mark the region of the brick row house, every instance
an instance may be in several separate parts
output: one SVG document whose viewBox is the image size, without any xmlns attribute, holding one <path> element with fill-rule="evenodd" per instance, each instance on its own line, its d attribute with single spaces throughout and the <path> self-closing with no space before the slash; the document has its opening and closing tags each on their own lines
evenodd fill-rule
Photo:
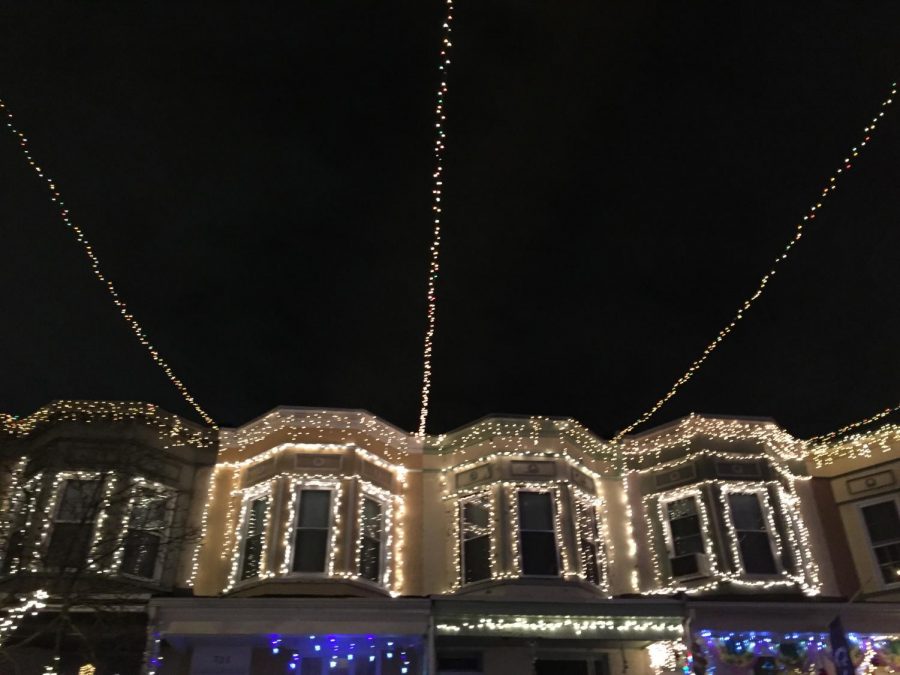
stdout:
<svg viewBox="0 0 900 675">
<path fill-rule="evenodd" d="M 420 438 L 365 411 L 280 407 L 236 429 L 209 430 L 142 402 L 59 401 L 3 426 L 0 443 L 4 468 L 0 482 L 0 673 L 204 675 L 410 675 L 417 674 L 656 675 L 664 673 L 836 673 L 828 628 L 839 616 L 856 673 L 900 673 L 900 426 L 889 425 L 827 444 L 810 444 L 792 436 L 770 419 L 692 415 L 610 445 L 572 418 L 490 416 L 447 434 Z"/>
</svg>

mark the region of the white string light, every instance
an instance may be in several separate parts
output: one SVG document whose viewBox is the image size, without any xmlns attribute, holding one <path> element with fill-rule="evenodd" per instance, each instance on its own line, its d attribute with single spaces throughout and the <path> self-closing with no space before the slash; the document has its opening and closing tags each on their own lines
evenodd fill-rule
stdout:
<svg viewBox="0 0 900 675">
<path fill-rule="evenodd" d="M 875 422 L 899 410 L 900 410 L 900 403 L 892 407 L 889 407 L 871 416 L 844 426 L 832 432 L 812 437 L 807 441 L 810 443 L 819 443 L 832 440 L 852 430 Z"/>
<path fill-rule="evenodd" d="M 147 350 L 151 357 L 181 394 L 207 424 L 216 427 L 214 421 L 196 401 L 183 383 L 176 375 L 168 363 L 150 341 L 142 326 L 130 311 L 111 280 L 101 271 L 99 259 L 83 230 L 70 219 L 70 211 L 66 208 L 56 184 L 37 163 L 30 151 L 27 136 L 13 125 L 13 115 L 1 99 L 0 106 L 8 118 L 7 127 L 16 139 L 28 163 L 39 177 L 46 181 L 50 194 L 50 199 L 61 208 L 59 215 L 66 226 L 71 230 L 90 261 L 92 273 L 106 289 L 123 318 L 139 341 Z"/>
<path fill-rule="evenodd" d="M 439 258 L 441 238 L 441 226 L 443 179 L 443 162 L 446 135 L 444 124 L 446 119 L 445 110 L 445 97 L 447 93 L 447 76 L 450 63 L 449 55 L 452 44 L 450 39 L 453 16 L 453 0 L 446 0 L 447 13 L 443 25 L 442 44 L 440 52 L 440 84 L 437 91 L 437 101 L 435 111 L 435 122 L 436 136 L 434 150 L 436 165 L 433 175 L 433 235 L 430 251 L 430 259 L 427 286 L 427 326 L 424 341 L 423 366 L 423 374 L 418 436 L 425 437 L 431 384 L 433 345 L 436 319 L 436 287 L 439 269 Z"/>
<path fill-rule="evenodd" d="M 815 219 L 822 206 L 822 202 L 836 189 L 838 177 L 852 168 L 852 163 L 869 142 L 878 122 L 883 118 L 885 111 L 881 109 L 864 130 L 863 140 L 856 146 L 852 147 L 850 152 L 822 190 L 816 203 L 810 207 L 795 229 L 794 235 L 774 261 L 770 270 L 762 276 L 754 293 L 746 299 L 731 320 L 706 347 L 701 356 L 694 361 L 685 373 L 678 378 L 666 394 L 636 420 L 615 435 L 611 442 L 617 443 L 627 434 L 648 420 L 686 384 L 721 343 L 733 330 L 745 314 L 762 294 L 769 282 L 776 273 L 778 266 L 787 259 L 791 250 L 799 241 L 803 235 L 804 225 Z M 885 108 L 893 102 L 890 96 L 881 103 L 881 108 Z M 891 96 L 896 95 L 897 82 L 891 84 Z"/>
</svg>

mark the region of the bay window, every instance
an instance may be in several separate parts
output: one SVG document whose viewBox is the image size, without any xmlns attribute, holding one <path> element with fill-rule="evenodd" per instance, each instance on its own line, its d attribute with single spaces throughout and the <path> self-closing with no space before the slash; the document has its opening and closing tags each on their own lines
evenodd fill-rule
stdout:
<svg viewBox="0 0 900 675">
<path fill-rule="evenodd" d="M 292 568 L 292 572 L 309 573 L 325 573 L 327 569 L 328 554 L 331 528 L 332 489 L 320 489 L 300 488 L 297 492 L 298 505 L 294 536 Z"/>
<path fill-rule="evenodd" d="M 156 579 L 161 565 L 162 544 L 168 522 L 170 496 L 154 489 L 140 488 L 136 492 L 128 519 L 122 554 L 120 569 L 121 573 L 146 579 Z"/>
<path fill-rule="evenodd" d="M 490 504 L 490 496 L 486 494 L 462 500 L 459 505 L 460 547 L 460 562 L 461 582 L 465 584 L 483 580 L 491 577 L 490 549 L 491 545 L 491 522 L 492 516 Z"/>
<path fill-rule="evenodd" d="M 733 532 L 736 538 L 742 566 L 745 574 L 777 574 L 779 570 L 773 552 L 772 541 L 759 493 L 755 492 L 750 493 L 732 492 L 727 494 L 727 498 Z"/>
<path fill-rule="evenodd" d="M 385 511 L 383 503 L 369 496 L 363 496 L 360 527 L 359 575 L 363 578 L 377 583 L 381 583 L 384 570 L 385 536 Z"/>
<path fill-rule="evenodd" d="M 553 493 L 524 490 L 518 490 L 518 514 L 520 566 L 522 575 L 555 576 L 559 574 L 559 563 L 554 518 Z"/>
</svg>

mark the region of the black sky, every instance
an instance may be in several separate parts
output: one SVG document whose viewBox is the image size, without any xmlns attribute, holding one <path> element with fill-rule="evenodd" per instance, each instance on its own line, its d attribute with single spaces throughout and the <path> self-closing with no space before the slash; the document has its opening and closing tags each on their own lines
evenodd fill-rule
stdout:
<svg viewBox="0 0 900 675">
<path fill-rule="evenodd" d="M 448 108 L 444 238 L 430 431 L 444 431 L 491 412 L 574 416 L 607 437 L 652 404 L 713 337 L 756 283 L 900 74 L 900 5 L 896 2 L 661 2 L 458 0 Z M 174 369 L 219 423 L 239 424 L 278 404 L 366 408 L 409 430 L 417 421 L 430 217 L 434 98 L 441 1 L 337 0 L 288 3 L 31 2 L 0 3 L 0 90 L 121 292 Z M 900 392 L 900 263 L 900 110 L 896 107 L 748 319 L 654 422 L 664 422 L 692 411 L 772 416 L 799 436 L 823 432 L 897 402 Z M 56 398 L 139 399 L 191 413 L 120 320 L 9 134 L 0 135 L 3 329 L 0 334 L 0 410 L 22 415 Z"/>
</svg>

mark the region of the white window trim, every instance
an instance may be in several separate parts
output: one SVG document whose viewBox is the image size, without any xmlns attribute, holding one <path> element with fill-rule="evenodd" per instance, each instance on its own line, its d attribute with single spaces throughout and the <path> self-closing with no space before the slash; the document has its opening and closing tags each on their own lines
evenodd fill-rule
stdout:
<svg viewBox="0 0 900 675">
<path fill-rule="evenodd" d="M 885 582 L 877 558 L 874 545 L 862 511 L 864 507 L 870 506 L 889 501 L 893 501 L 896 508 L 900 514 L 900 493 L 887 493 L 854 503 L 860 528 L 865 532 L 866 540 L 869 545 L 867 551 L 873 581 L 877 584 L 878 588 L 886 590 L 900 588 L 900 578 L 897 582 L 891 583 Z"/>
<path fill-rule="evenodd" d="M 392 547 L 393 515 L 393 496 L 389 491 L 381 489 L 366 481 L 359 480 L 359 502 L 358 500 L 357 521 L 358 533 L 355 550 L 355 573 L 362 582 L 373 583 L 386 589 L 390 587 L 392 573 L 390 552 Z M 364 500 L 368 498 L 376 502 L 382 507 L 382 536 L 379 561 L 381 574 L 378 582 L 361 576 L 361 570 L 363 535 L 362 519 Z"/>
<path fill-rule="evenodd" d="M 457 582 L 458 587 L 490 581 L 496 577 L 495 562 L 495 554 L 496 538 L 494 495 L 491 489 L 484 489 L 478 492 L 467 495 L 456 500 L 456 557 L 455 561 L 458 567 Z M 488 558 L 489 576 L 484 579 L 469 582 L 465 580 L 464 525 L 464 507 L 467 502 L 486 501 L 488 512 Z"/>
<path fill-rule="evenodd" d="M 227 586 L 224 590 L 228 591 L 237 586 L 255 583 L 272 575 L 268 565 L 268 550 L 272 532 L 274 527 L 273 517 L 274 513 L 274 493 L 275 479 L 271 479 L 236 492 L 240 497 L 239 519 L 235 529 L 235 537 L 232 553 L 232 565 Z M 267 498 L 266 515 L 266 521 L 263 529 L 261 541 L 260 568 L 257 576 L 242 580 L 239 578 L 243 567 L 244 559 L 244 543 L 247 530 L 249 524 L 248 511 L 252 502 L 263 497 Z"/>
<path fill-rule="evenodd" d="M 147 582 L 158 582 L 161 578 L 167 556 L 163 545 L 166 541 L 171 532 L 174 510 L 177 505 L 177 493 L 172 487 L 135 476 L 132 481 L 127 509 L 127 515 L 124 520 L 121 533 L 117 540 L 115 552 L 108 573 L 117 572 L 121 577 Z M 166 501 L 166 510 L 164 527 L 160 530 L 160 550 L 155 565 L 153 578 L 149 578 L 131 574 L 121 570 L 128 530 L 134 515 L 134 503 L 140 491 L 153 491 Z"/>
<path fill-rule="evenodd" d="M 511 487 L 513 493 L 512 522 L 513 530 L 511 539 L 515 542 L 514 558 L 518 575 L 524 578 L 549 579 L 561 578 L 567 575 L 568 568 L 562 536 L 560 518 L 559 490 L 555 487 L 549 487 L 544 484 L 523 484 Z M 553 527 L 557 566 L 557 574 L 551 575 L 544 575 L 524 574 L 523 567 L 521 540 L 521 531 L 519 519 L 519 496 L 520 492 L 530 492 L 550 494 L 551 498 L 551 516 Z"/>
<path fill-rule="evenodd" d="M 657 508 L 659 522 L 663 530 L 664 542 L 669 558 L 674 557 L 674 538 L 668 516 L 667 505 L 672 502 L 687 498 L 694 498 L 700 521 L 700 533 L 703 544 L 703 554 L 707 556 L 710 569 L 710 577 L 716 578 L 719 576 L 714 539 L 711 534 L 710 519 L 702 489 L 689 487 L 681 488 L 654 495 L 657 499 Z M 655 567 L 655 572 L 657 583 L 662 584 L 662 567 L 657 560 Z M 671 573 L 671 568 L 667 577 L 670 582 L 675 580 Z"/>
<path fill-rule="evenodd" d="M 721 499 L 726 526 L 728 533 L 732 558 L 739 576 L 750 579 L 780 577 L 789 576 L 782 563 L 783 545 L 774 520 L 774 509 L 769 498 L 769 493 L 767 484 L 751 483 L 722 483 L 721 488 Z M 746 571 L 738 541 L 737 529 L 735 525 L 731 506 L 728 498 L 731 494 L 754 495 L 758 500 L 764 520 L 764 524 L 775 566 L 777 571 L 771 574 L 759 573 L 750 573 Z"/>
<path fill-rule="evenodd" d="M 335 560 L 338 548 L 338 539 L 341 521 L 341 511 L 342 483 L 340 479 L 330 480 L 325 480 L 294 478 L 289 483 L 291 493 L 290 502 L 290 514 L 287 522 L 289 526 L 285 531 L 284 536 L 285 550 L 281 570 L 282 576 L 298 578 L 328 578 L 334 576 Z M 299 520 L 300 492 L 305 489 L 331 491 L 331 508 L 328 527 L 329 532 L 326 563 L 324 572 L 297 572 L 293 570 L 297 524 Z"/>
</svg>

